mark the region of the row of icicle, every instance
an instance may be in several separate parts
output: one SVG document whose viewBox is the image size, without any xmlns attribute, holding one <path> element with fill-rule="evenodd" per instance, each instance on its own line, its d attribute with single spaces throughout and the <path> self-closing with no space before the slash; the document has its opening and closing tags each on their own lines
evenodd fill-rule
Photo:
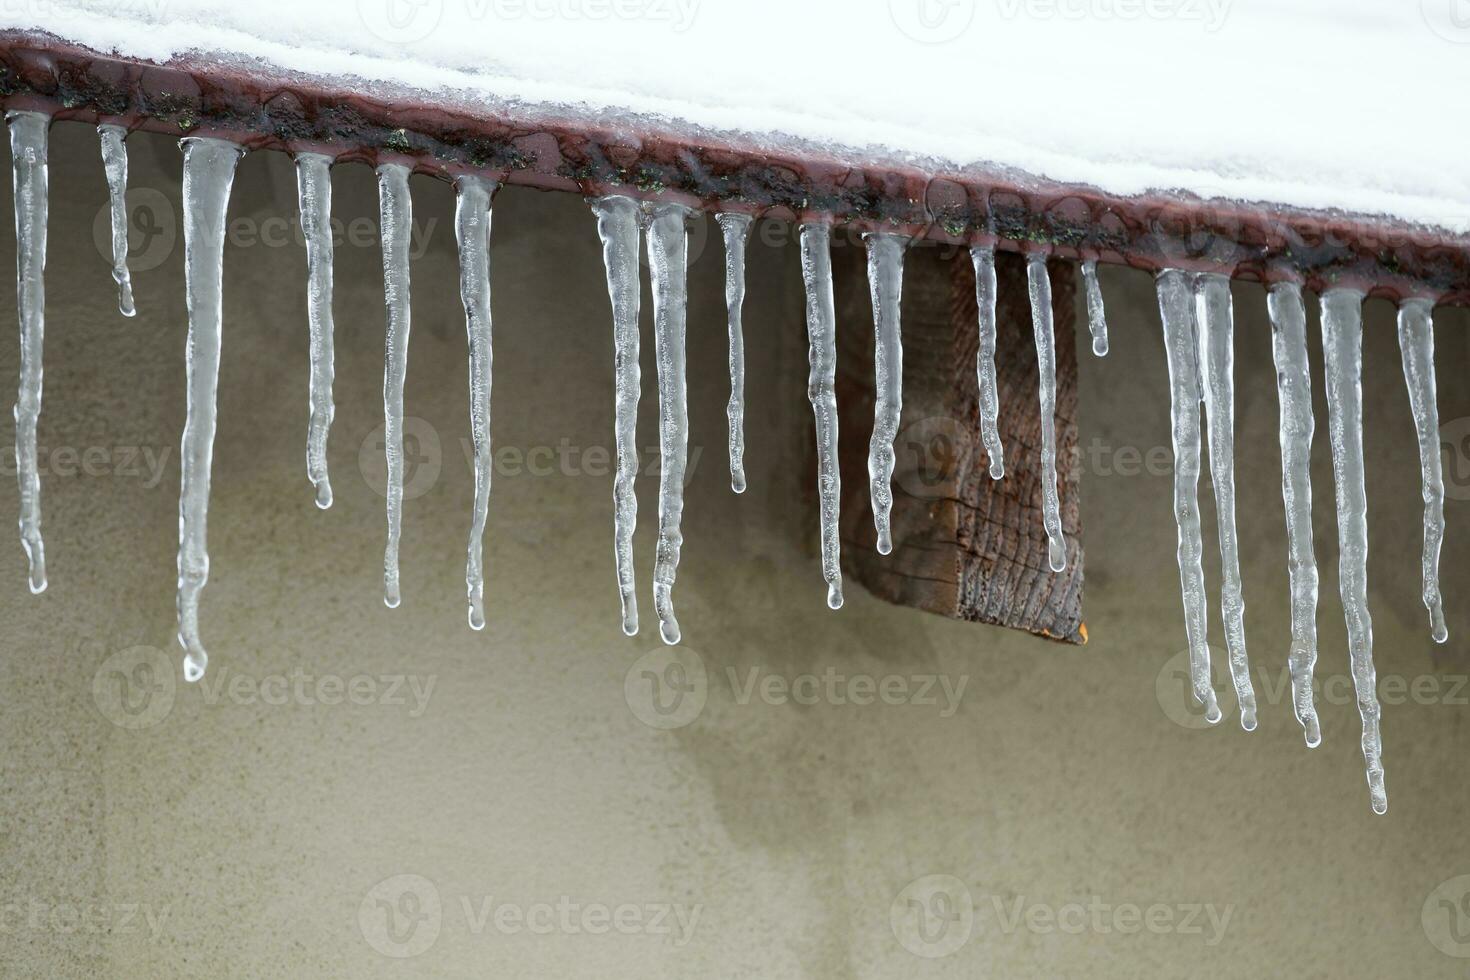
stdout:
<svg viewBox="0 0 1470 980">
<path fill-rule="evenodd" d="M 661 466 L 653 598 L 664 642 L 681 639 L 671 597 L 682 543 L 680 526 L 688 434 L 685 370 L 687 207 L 612 195 L 590 199 L 601 240 L 613 317 L 615 404 L 614 552 L 625 634 L 639 631 L 632 547 L 636 505 L 641 235 L 645 233 L 653 288 Z M 1211 682 L 1198 493 L 1203 413 L 1217 513 L 1226 647 L 1244 729 L 1256 728 L 1256 705 L 1248 668 L 1234 503 L 1233 312 L 1228 278 L 1168 269 L 1156 277 L 1170 381 L 1178 553 L 1193 690 L 1212 724 L 1222 717 Z M 187 308 L 186 415 L 181 451 L 178 623 L 187 680 L 201 678 L 208 660 L 198 629 L 199 599 L 209 574 L 206 531 L 222 322 L 221 289 L 225 213 L 241 146 L 215 138 L 182 139 Z M 1386 812 L 1366 579 L 1367 540 L 1362 441 L 1361 292 L 1338 287 L 1322 295 L 1322 328 L 1339 533 L 1340 580 L 1372 807 Z M 1277 283 L 1268 294 L 1278 386 L 1291 597 L 1290 667 L 1294 709 L 1310 747 L 1321 742 L 1311 686 L 1316 654 L 1317 575 L 1312 543 L 1309 462 L 1313 425 L 1302 291 L 1295 283 Z M 48 115 L 14 110 L 7 114 L 13 159 L 20 332 L 20 390 L 15 412 L 21 536 L 35 594 L 46 589 L 36 438 L 42 383 Z M 466 316 L 475 493 L 466 564 L 469 625 L 484 628 L 482 543 L 490 488 L 491 315 L 488 246 L 495 181 L 465 174 L 455 180 L 461 294 Z M 409 167 L 388 163 L 377 167 L 387 320 L 384 380 L 385 450 L 388 471 L 384 598 L 390 609 L 400 604 L 398 559 L 403 493 L 403 396 L 409 337 Z M 815 419 L 821 525 L 821 563 L 831 609 L 843 605 L 839 547 L 835 316 L 828 224 L 808 221 L 799 229 L 810 365 L 808 393 Z M 332 265 L 330 157 L 303 152 L 296 156 L 301 224 L 306 238 L 311 371 L 307 469 L 320 508 L 332 505 L 325 450 L 333 413 Z M 905 239 L 891 234 L 865 234 L 875 333 L 875 416 L 868 466 L 878 551 L 890 553 L 891 480 L 902 405 L 901 285 Z M 1422 582 L 1435 641 L 1447 639 L 1438 586 L 1439 551 L 1444 529 L 1430 301 L 1410 298 L 1399 309 L 1398 332 L 1420 451 L 1424 509 Z M 1067 565 L 1056 476 L 1054 328 L 1046 255 L 1028 256 L 1027 277 L 1039 371 L 1043 520 L 1053 572 Z M 742 310 L 750 214 L 723 213 L 731 395 L 727 409 L 732 489 L 745 491 Z M 980 434 L 994 480 L 1005 476 L 996 374 L 996 275 L 992 248 L 971 248 L 976 281 Z M 98 127 L 111 207 L 114 272 L 122 314 L 135 315 L 127 264 L 126 129 L 106 124 Z M 1098 357 L 1108 353 L 1107 330 L 1095 260 L 1081 263 L 1092 347 Z"/>
</svg>

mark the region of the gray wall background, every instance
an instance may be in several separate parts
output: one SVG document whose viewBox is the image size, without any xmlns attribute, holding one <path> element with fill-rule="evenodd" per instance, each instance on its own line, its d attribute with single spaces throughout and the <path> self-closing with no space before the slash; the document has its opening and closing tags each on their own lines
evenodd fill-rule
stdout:
<svg viewBox="0 0 1470 980">
<path fill-rule="evenodd" d="M 93 234 L 106 197 L 94 134 L 72 123 L 53 129 L 43 481 L 51 589 L 28 596 L 21 547 L 12 541 L 0 591 L 0 974 L 12 976 L 880 977 L 1067 976 L 1461 976 L 1468 952 L 1466 812 L 1468 460 L 1453 452 L 1443 577 L 1452 640 L 1436 650 L 1418 596 L 1418 465 L 1389 304 L 1368 303 L 1366 345 L 1372 608 L 1381 681 L 1417 687 L 1384 710 L 1390 814 L 1370 813 L 1347 670 L 1319 354 L 1315 479 L 1324 745 L 1305 749 L 1286 687 L 1287 577 L 1269 332 L 1260 288 L 1237 286 L 1239 514 L 1250 648 L 1263 707 L 1259 731 L 1196 730 L 1179 672 L 1183 638 L 1170 503 L 1166 374 L 1150 277 L 1104 269 L 1114 352 L 1080 371 L 1089 646 L 1077 649 L 880 604 L 854 584 L 840 613 L 825 609 L 804 448 L 810 429 L 798 258 L 788 230 L 772 225 L 752 243 L 747 323 L 749 492 L 732 495 L 725 462 L 723 268 L 717 228 L 690 270 L 689 371 L 695 453 L 677 598 L 692 688 L 671 729 L 657 729 L 645 670 L 677 680 L 654 629 L 650 597 L 656 478 L 643 477 L 637 548 L 643 635 L 621 636 L 610 548 L 611 341 L 594 220 L 577 198 L 508 189 L 494 214 L 495 440 L 501 455 L 486 542 L 488 629 L 476 635 L 464 625 L 463 550 L 471 503 L 464 340 L 449 188 L 415 177 L 414 321 L 406 403 L 421 458 L 404 516 L 402 609 L 382 607 L 381 378 L 383 315 L 373 174 L 359 165 L 335 173 L 336 212 L 349 233 L 337 252 L 337 415 L 330 448 L 336 506 L 318 513 L 304 470 L 307 376 L 304 253 L 277 219 L 295 215 L 294 172 L 285 156 L 254 154 L 241 164 L 233 197 L 204 632 L 213 659 L 204 685 L 184 685 L 172 637 L 185 318 L 178 216 L 180 159 L 172 141 L 140 134 L 130 141 L 137 202 L 166 230 L 135 254 L 138 319 L 123 320 Z M 751 676 L 771 685 L 808 675 L 964 684 L 957 704 L 793 702 L 743 691 Z M 1440 311 L 1441 413 L 1451 435 L 1470 426 L 1464 312 Z M 651 335 L 645 329 L 642 445 L 656 447 Z M 1218 582 L 1210 495 L 1204 492 L 1209 581 Z M 0 378 L 16 376 L 16 344 L 0 342 Z M 652 916 L 677 906 L 693 930 Z"/>
</svg>

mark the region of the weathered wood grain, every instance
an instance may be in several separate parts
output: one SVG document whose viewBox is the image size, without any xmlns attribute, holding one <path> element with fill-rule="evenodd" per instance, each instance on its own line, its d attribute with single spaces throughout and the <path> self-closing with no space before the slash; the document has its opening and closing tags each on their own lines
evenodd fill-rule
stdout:
<svg viewBox="0 0 1470 980">
<path fill-rule="evenodd" d="M 838 395 L 843 493 L 841 524 L 844 572 L 882 599 L 960 619 L 1010 627 L 1073 643 L 1087 640 L 1081 616 L 1083 553 L 1080 537 L 1075 320 L 1076 268 L 1072 262 L 1051 261 L 1058 373 L 1057 426 L 1061 509 L 1068 554 L 1068 569 L 1054 575 L 1047 566 L 1047 541 L 1042 522 L 1037 364 L 1023 256 L 1001 253 L 996 255 L 998 332 L 997 371 L 1006 475 L 992 482 L 979 434 L 976 306 L 972 266 L 966 250 L 918 245 L 907 252 L 903 295 L 904 399 L 893 480 L 892 555 L 876 553 L 866 460 L 873 419 L 873 329 L 863 249 L 851 246 L 834 250 L 838 316 Z"/>
</svg>

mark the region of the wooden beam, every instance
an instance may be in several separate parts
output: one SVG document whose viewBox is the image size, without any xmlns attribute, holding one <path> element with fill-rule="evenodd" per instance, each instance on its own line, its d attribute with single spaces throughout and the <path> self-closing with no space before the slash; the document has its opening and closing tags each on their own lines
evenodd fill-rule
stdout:
<svg viewBox="0 0 1470 980">
<path fill-rule="evenodd" d="M 1077 644 L 1087 641 L 1081 614 L 1083 555 L 1080 537 L 1075 320 L 1076 266 L 1068 261 L 1050 261 L 1058 370 L 1056 421 L 1061 509 L 1069 565 L 1061 574 L 1049 571 L 1042 518 L 1037 361 L 1033 336 L 1024 256 L 997 253 L 997 375 L 1006 477 L 993 482 L 979 435 L 975 280 L 967 250 L 944 247 L 910 247 L 906 257 L 903 305 L 904 385 L 891 516 L 894 551 L 886 557 L 876 552 L 866 459 L 873 422 L 873 326 L 862 247 L 834 248 L 838 318 L 838 397 L 843 496 L 841 522 L 844 571 L 882 599 L 959 619 L 1006 626 Z"/>
</svg>

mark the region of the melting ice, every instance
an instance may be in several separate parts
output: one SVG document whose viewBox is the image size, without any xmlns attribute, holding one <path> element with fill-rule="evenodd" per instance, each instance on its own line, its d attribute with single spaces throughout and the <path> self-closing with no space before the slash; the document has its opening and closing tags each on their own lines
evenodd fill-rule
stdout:
<svg viewBox="0 0 1470 980">
<path fill-rule="evenodd" d="M 1048 537 L 1048 558 L 1051 571 L 1058 572 L 1066 568 L 1065 542 L 1060 518 L 1056 466 L 1056 442 L 1054 418 L 1056 394 L 1056 367 L 1051 287 L 1044 254 L 1033 254 L 1028 259 L 1028 282 L 1038 363 L 1040 416 L 1043 506 L 1043 524 Z"/>
<path fill-rule="evenodd" d="M 871 501 L 877 537 L 876 548 L 881 555 L 892 552 L 890 518 L 892 499 L 891 479 L 895 466 L 894 441 L 898 432 L 902 407 L 902 354 L 900 308 L 901 303 L 904 239 L 893 235 L 871 233 L 867 238 L 868 270 L 875 335 L 875 416 L 868 457 Z"/>
<path fill-rule="evenodd" d="M 127 263 L 129 247 L 126 195 L 128 176 L 128 159 L 125 141 L 127 132 L 123 126 L 105 123 L 98 126 L 98 130 L 105 175 L 109 191 L 113 276 L 118 289 L 119 310 L 123 316 L 133 317 L 136 313 Z"/>
<path fill-rule="evenodd" d="M 1402 304 L 1398 313 L 1398 332 L 1404 375 L 1416 428 L 1421 466 L 1421 480 L 1423 504 L 1422 597 L 1429 614 L 1433 639 L 1438 643 L 1447 642 L 1448 634 L 1443 612 L 1438 573 L 1440 552 L 1444 531 L 1444 490 L 1440 450 L 1434 355 L 1432 305 L 1427 299 L 1411 298 Z"/>
<path fill-rule="evenodd" d="M 725 297 L 727 309 L 728 341 L 728 362 L 731 393 L 727 408 L 729 454 L 732 491 L 743 494 L 747 486 L 744 468 L 744 361 L 742 309 L 746 288 L 745 260 L 746 246 L 753 219 L 750 215 L 731 212 L 717 215 L 717 221 L 722 230 L 725 249 Z"/>
<path fill-rule="evenodd" d="M 309 422 L 307 446 L 307 474 L 316 490 L 316 504 L 320 509 L 330 508 L 333 498 L 328 473 L 326 450 L 328 434 L 334 415 L 332 388 L 334 376 L 334 328 L 332 314 L 333 277 L 333 243 L 330 223 L 331 201 L 330 158 L 320 154 L 304 153 L 296 156 L 300 221 L 306 244 L 308 276 L 309 380 Z"/>
<path fill-rule="evenodd" d="M 213 447 L 216 425 L 216 398 L 222 336 L 222 267 L 226 209 L 236 166 L 243 152 L 239 146 L 219 139 L 187 138 L 181 141 L 184 158 L 183 195 L 188 335 L 186 345 L 186 418 L 181 444 L 180 540 L 178 558 L 178 606 L 179 640 L 185 651 L 184 673 L 187 680 L 195 681 L 203 676 L 209 658 L 200 640 L 198 623 L 199 599 L 208 578 L 207 522 Z"/>
<path fill-rule="evenodd" d="M 13 111 L 6 114 L 12 151 L 17 252 L 17 298 L 20 329 L 20 381 L 15 409 L 15 446 L 20 506 L 19 532 L 29 563 L 29 588 L 34 595 L 47 589 L 44 547 L 41 534 L 40 487 L 37 447 L 37 425 L 41 407 L 43 375 L 42 353 L 44 336 L 44 275 L 48 211 L 47 147 L 50 117 L 41 113 Z"/>
<path fill-rule="evenodd" d="M 978 333 L 977 364 L 979 412 L 982 441 L 989 459 L 989 474 L 995 481 L 1003 478 L 1005 470 L 1003 449 L 998 430 L 999 403 L 995 357 L 997 342 L 996 303 L 997 286 L 993 248 L 977 245 L 970 250 L 975 273 L 978 316 Z"/>
<path fill-rule="evenodd" d="M 466 581 L 469 607 L 467 620 L 471 628 L 479 631 L 486 626 L 483 599 L 483 539 L 487 516 L 492 473 L 491 436 L 492 326 L 490 300 L 489 238 L 491 225 L 491 199 L 497 186 L 492 182 L 467 174 L 456 179 L 456 237 L 459 253 L 461 298 L 465 312 L 469 359 L 469 404 L 475 486 L 473 513 L 467 546 Z"/>
<path fill-rule="evenodd" d="M 404 480 L 403 405 L 410 326 L 409 238 L 411 229 L 411 199 L 408 186 L 409 170 L 406 166 L 389 163 L 377 168 L 386 312 L 385 361 L 383 395 L 385 415 L 384 443 L 387 468 L 387 537 L 384 562 L 384 603 L 390 608 L 396 608 L 401 602 L 399 575 L 399 547 Z"/>
<path fill-rule="evenodd" d="M 808 397 L 814 413 L 817 451 L 822 569 L 828 588 L 827 600 L 829 608 L 840 609 L 843 603 L 838 522 L 840 499 L 840 473 L 837 454 L 838 423 L 834 384 L 836 367 L 835 310 L 830 252 L 830 227 L 821 223 L 805 223 L 800 230 L 801 259 L 806 299 L 806 322 L 809 345 L 809 367 Z"/>
</svg>

